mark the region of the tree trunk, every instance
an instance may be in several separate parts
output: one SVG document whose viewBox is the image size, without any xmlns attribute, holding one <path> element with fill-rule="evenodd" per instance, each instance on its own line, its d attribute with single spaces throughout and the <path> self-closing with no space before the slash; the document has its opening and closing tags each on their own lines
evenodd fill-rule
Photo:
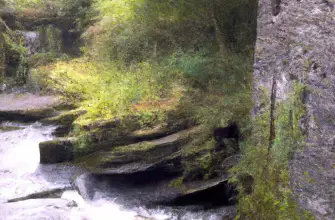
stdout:
<svg viewBox="0 0 335 220">
<path fill-rule="evenodd" d="M 0 34 L 0 83 L 2 83 L 4 79 L 5 75 L 5 68 L 6 70 L 5 65 L 6 67 L 5 60 L 5 50 L 4 39 L 2 34 Z"/>
<path fill-rule="evenodd" d="M 268 155 L 268 160 L 269 158 L 270 151 L 274 143 L 275 137 L 276 139 L 275 122 L 275 108 L 276 100 L 277 84 L 276 73 L 274 73 L 272 85 L 271 95 L 270 114 L 270 134 L 269 138 Z"/>
</svg>

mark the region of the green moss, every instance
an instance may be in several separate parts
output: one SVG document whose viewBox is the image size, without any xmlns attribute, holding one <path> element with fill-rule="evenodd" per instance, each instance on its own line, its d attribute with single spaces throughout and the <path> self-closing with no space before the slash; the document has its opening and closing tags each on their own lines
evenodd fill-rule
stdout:
<svg viewBox="0 0 335 220">
<path fill-rule="evenodd" d="M 170 184 L 169 182 L 169 187 L 173 187 L 174 188 L 179 189 L 185 193 L 187 192 L 187 187 L 184 185 L 183 181 L 184 181 L 183 177 L 181 177 L 171 180 Z"/>
<path fill-rule="evenodd" d="M 113 148 L 113 152 L 118 153 L 142 152 L 144 152 L 152 149 L 156 147 L 156 145 L 151 142 L 147 142 L 145 141 L 146 142 L 141 142 L 139 143 L 126 146 L 122 146 Z"/>
<path fill-rule="evenodd" d="M 206 170 L 209 170 L 211 168 L 212 162 L 212 158 L 210 153 L 208 153 L 202 156 L 203 157 L 198 158 L 198 160 L 200 167 L 201 167 Z"/>
<path fill-rule="evenodd" d="M 269 155 L 268 156 L 269 124 L 269 113 L 266 112 L 262 115 L 258 115 L 254 120 L 254 129 L 253 136 L 248 138 L 242 146 L 243 152 L 243 157 L 239 164 L 231 170 L 235 175 L 230 181 L 238 183 L 238 188 L 240 192 L 238 205 L 239 213 L 237 219 L 243 219 L 243 218 L 259 220 L 278 219 L 315 219 L 308 213 L 301 210 L 297 206 L 290 188 L 288 166 L 288 162 L 292 153 L 303 146 L 304 140 L 304 135 L 300 128 L 300 119 L 306 115 L 306 108 L 302 101 L 306 88 L 304 84 L 293 83 L 293 91 L 289 98 L 276 106 L 276 139 Z M 238 182 L 238 176 L 248 174 L 254 178 L 253 192 L 249 194 L 244 193 L 243 184 Z"/>
<path fill-rule="evenodd" d="M 89 155 L 76 157 L 75 162 L 78 165 L 85 167 L 85 168 L 95 172 L 99 171 L 103 171 L 104 170 L 100 167 L 106 162 L 109 162 L 114 160 L 116 157 L 109 152 L 96 152 Z"/>
<path fill-rule="evenodd" d="M 85 110 L 77 109 L 76 110 L 68 111 L 59 115 L 55 117 L 49 118 L 42 120 L 43 122 L 48 123 L 53 123 L 65 126 L 68 126 L 72 124 L 77 118 L 86 113 L 86 111 Z"/>
</svg>

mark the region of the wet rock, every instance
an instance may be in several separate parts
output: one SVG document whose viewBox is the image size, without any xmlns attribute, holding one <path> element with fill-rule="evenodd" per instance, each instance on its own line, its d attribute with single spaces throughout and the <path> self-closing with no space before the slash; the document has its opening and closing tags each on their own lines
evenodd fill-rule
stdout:
<svg viewBox="0 0 335 220">
<path fill-rule="evenodd" d="M 75 140 L 76 139 L 70 138 L 65 138 L 63 139 L 58 139 L 50 141 L 45 142 L 41 142 L 39 145 L 40 153 L 40 163 L 45 164 L 51 164 L 72 161 L 74 157 L 74 152 L 73 147 Z"/>
<path fill-rule="evenodd" d="M 7 203 L 11 203 L 23 201 L 31 199 L 35 199 L 50 198 L 61 198 L 62 195 L 64 191 L 72 189 L 71 187 L 64 187 L 62 188 L 58 188 L 44 191 L 31 194 L 28 195 L 23 197 L 12 199 L 8 200 Z"/>
<path fill-rule="evenodd" d="M 93 181 L 89 181 L 92 179 L 92 174 L 90 174 L 86 173 L 88 174 L 83 174 L 76 178 L 76 179 L 73 183 L 73 187 L 76 188 L 76 189 L 82 197 L 82 198 L 86 200 L 90 200 L 93 198 L 94 194 L 94 188 Z"/>
</svg>

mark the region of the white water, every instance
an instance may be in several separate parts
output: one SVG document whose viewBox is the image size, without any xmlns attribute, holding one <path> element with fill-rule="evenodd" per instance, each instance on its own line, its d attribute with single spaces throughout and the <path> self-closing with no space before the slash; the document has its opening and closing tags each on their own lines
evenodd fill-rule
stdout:
<svg viewBox="0 0 335 220">
<path fill-rule="evenodd" d="M 50 140 L 51 138 L 52 127 L 43 127 L 39 124 L 27 125 L 22 125 L 10 123 L 5 123 L 6 126 L 11 126 L 20 127 L 23 129 L 14 131 L 0 133 L 0 201 L 9 199 L 35 192 L 42 189 L 47 185 L 51 185 L 41 176 L 35 176 L 34 173 L 38 170 L 39 164 L 39 154 L 38 143 L 44 141 Z"/>
<path fill-rule="evenodd" d="M 75 191 L 67 191 L 63 193 L 62 200 L 54 203 L 54 200 L 30 200 L 18 203 L 4 204 L 6 200 L 25 196 L 29 194 L 66 186 L 70 186 L 74 176 L 77 176 L 84 172 L 70 165 L 39 165 L 39 150 L 38 146 L 39 142 L 46 141 L 53 138 L 51 134 L 54 128 L 51 126 L 44 126 L 38 123 L 28 125 L 8 123 L 2 123 L 2 125 L 19 127 L 22 129 L 6 132 L 0 132 L 0 220 L 38 220 L 42 219 L 77 220 L 138 220 L 142 219 L 151 220 L 203 220 L 220 220 L 223 213 L 219 211 L 212 215 L 211 211 L 205 212 L 188 212 L 182 208 L 178 210 L 165 208 L 163 209 L 147 209 L 143 207 L 126 208 L 117 203 L 118 198 L 106 198 L 106 195 L 96 192 L 93 201 L 86 201 Z M 68 207 L 64 201 L 75 201 L 78 207 Z"/>
</svg>

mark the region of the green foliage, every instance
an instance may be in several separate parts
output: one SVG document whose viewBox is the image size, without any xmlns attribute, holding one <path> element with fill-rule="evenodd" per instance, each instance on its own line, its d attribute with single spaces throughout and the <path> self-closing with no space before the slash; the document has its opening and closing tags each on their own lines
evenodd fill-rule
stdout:
<svg viewBox="0 0 335 220">
<path fill-rule="evenodd" d="M 288 162 L 293 151 L 302 146 L 304 138 L 299 126 L 299 121 L 305 114 L 305 107 L 300 98 L 305 86 L 297 83 L 294 87 L 294 91 L 288 99 L 277 106 L 276 117 L 276 137 L 273 148 L 268 157 L 267 151 L 269 130 L 269 115 L 267 112 L 257 117 L 254 122 L 254 128 L 253 135 L 242 145 L 243 155 L 242 159 L 238 165 L 231 170 L 236 174 L 231 181 L 238 183 L 238 188 L 241 193 L 239 196 L 239 214 L 238 219 L 255 219 L 259 220 L 276 219 L 314 219 L 311 215 L 306 212 L 299 209 L 294 200 L 289 184 Z M 253 192 L 250 194 L 244 194 L 243 183 L 238 181 L 238 176 L 247 174 L 254 178 Z"/>
<path fill-rule="evenodd" d="M 186 186 L 183 183 L 183 177 L 178 177 L 180 178 L 177 178 L 171 181 L 169 185 L 169 187 L 171 187 L 175 188 L 180 189 L 184 192 L 188 191 L 187 190 Z"/>
<path fill-rule="evenodd" d="M 3 45 L 4 49 L 5 63 L 6 67 L 7 67 L 4 75 L 12 77 L 19 82 L 24 81 L 28 73 L 28 67 L 26 57 L 25 55 L 27 50 L 24 46 L 23 38 L 20 33 L 12 31 L 8 29 L 7 32 L 3 33 L 4 43 Z"/>
<path fill-rule="evenodd" d="M 252 61 L 249 57 L 233 55 L 225 61 L 216 56 L 210 57 L 196 54 L 195 56 L 186 55 L 177 60 L 175 65 L 181 69 L 184 73 L 187 81 L 191 86 L 188 90 L 185 102 L 191 115 L 194 115 L 199 123 L 204 124 L 212 128 L 218 126 L 225 126 L 229 123 L 234 121 L 238 123 L 242 129 L 246 128 L 249 121 L 250 112 L 253 104 L 250 96 L 252 77 Z"/>
<path fill-rule="evenodd" d="M 84 124 L 96 119 L 103 120 L 109 120 L 116 117 L 120 118 L 129 114 L 143 114 L 144 124 L 146 119 L 151 120 L 152 112 L 159 111 L 154 105 L 152 109 L 147 108 L 142 111 L 140 101 L 146 101 L 150 102 L 142 105 L 148 105 L 163 98 L 169 98 L 178 84 L 178 72 L 167 71 L 165 74 L 169 75 L 169 78 L 162 78 L 161 73 L 164 69 L 159 70 L 157 67 L 148 63 L 141 63 L 131 68 L 131 70 L 121 69 L 112 64 L 104 64 L 92 62 L 88 62 L 84 59 L 79 59 L 68 62 L 60 62 L 52 65 L 39 68 L 35 70 L 33 75 L 40 84 L 45 85 L 45 90 L 52 90 L 63 95 L 70 101 L 78 104 L 89 112 L 81 119 Z"/>
<path fill-rule="evenodd" d="M 213 53 L 218 52 L 219 46 L 229 47 L 234 50 L 246 52 L 250 55 L 250 49 L 253 45 L 255 34 L 252 28 L 255 28 L 255 13 L 257 1 L 248 1 L 242 0 L 234 1 L 230 0 L 218 1 L 214 0 L 210 1 L 165 1 L 139 0 L 115 1 L 99 0 L 95 2 L 94 6 L 100 13 L 99 17 L 100 21 L 88 29 L 85 35 L 89 41 L 88 45 L 89 49 L 84 49 L 93 57 L 99 57 L 103 59 L 121 60 L 127 63 L 136 62 L 151 59 L 155 60 L 164 55 L 174 53 L 177 48 L 183 51 L 208 49 Z"/>
<path fill-rule="evenodd" d="M 27 61 L 30 68 L 35 68 L 41 66 L 47 65 L 53 62 L 58 59 L 66 59 L 63 57 L 59 57 L 59 55 L 51 52 L 47 52 L 49 53 L 37 53 L 27 58 Z"/>
</svg>

